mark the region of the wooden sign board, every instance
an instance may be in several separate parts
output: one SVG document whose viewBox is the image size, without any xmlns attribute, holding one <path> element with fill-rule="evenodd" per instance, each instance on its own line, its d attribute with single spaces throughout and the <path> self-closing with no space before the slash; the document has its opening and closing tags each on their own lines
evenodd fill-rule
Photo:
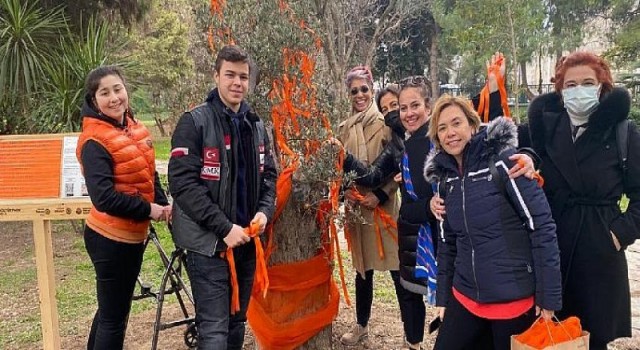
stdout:
<svg viewBox="0 0 640 350">
<path fill-rule="evenodd" d="M 75 152 L 78 134 L 48 134 L 44 135 L 30 135 L 0 136 L 0 199 L 68 198 L 88 196 Z"/>
<path fill-rule="evenodd" d="M 86 193 L 86 189 L 75 154 L 75 146 L 79 134 L 49 134 L 45 135 L 28 135 L 0 136 L 0 221 L 33 221 L 33 228 L 43 339 L 43 349 L 60 350 L 59 327 L 55 288 L 55 271 L 53 263 L 53 251 L 51 225 L 51 220 L 85 219 L 91 208 L 91 203 Z"/>
</svg>

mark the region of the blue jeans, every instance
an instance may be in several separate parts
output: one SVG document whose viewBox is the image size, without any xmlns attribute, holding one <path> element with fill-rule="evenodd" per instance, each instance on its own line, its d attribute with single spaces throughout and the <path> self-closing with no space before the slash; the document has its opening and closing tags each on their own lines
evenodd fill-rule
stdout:
<svg viewBox="0 0 640 350">
<path fill-rule="evenodd" d="M 230 303 L 231 297 L 228 262 L 217 253 L 212 257 L 189 251 L 187 255 L 186 269 L 191 283 L 191 288 L 195 303 L 195 320 L 198 333 L 198 350 L 241 350 L 244 340 L 246 313 L 252 289 L 256 263 L 255 256 L 255 246 L 253 241 L 233 249 L 239 288 L 240 310 L 233 315 L 230 314 Z"/>
</svg>

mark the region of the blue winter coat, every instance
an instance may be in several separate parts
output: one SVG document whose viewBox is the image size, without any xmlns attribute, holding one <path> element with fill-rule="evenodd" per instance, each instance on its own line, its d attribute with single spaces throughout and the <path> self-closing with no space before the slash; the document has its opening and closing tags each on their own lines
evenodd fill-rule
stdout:
<svg viewBox="0 0 640 350">
<path fill-rule="evenodd" d="M 491 122 L 488 127 L 474 136 L 465 149 L 463 157 L 463 173 L 459 172 L 455 158 L 443 152 L 433 153 L 425 163 L 425 178 L 439 186 L 439 191 L 445 199 L 446 215 L 441 225 L 438 259 L 438 289 L 436 305 L 445 307 L 451 295 L 452 286 L 469 298 L 481 303 L 496 303 L 513 301 L 535 295 L 535 304 L 545 309 L 561 310 L 561 284 L 560 263 L 555 224 L 544 193 L 533 180 L 522 177 L 512 180 L 508 178 L 507 170 L 514 164 L 508 158 L 514 153 L 517 145 L 517 127 L 509 120 L 500 118 Z M 489 167 L 489 159 L 494 159 L 498 177 Z"/>
</svg>

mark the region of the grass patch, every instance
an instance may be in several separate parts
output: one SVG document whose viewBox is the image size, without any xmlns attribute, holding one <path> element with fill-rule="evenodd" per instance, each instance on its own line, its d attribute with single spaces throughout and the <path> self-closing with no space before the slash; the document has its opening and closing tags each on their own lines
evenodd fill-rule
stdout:
<svg viewBox="0 0 640 350">
<path fill-rule="evenodd" d="M 82 235 L 75 232 L 69 222 L 55 222 L 53 228 L 54 250 L 54 264 L 56 272 L 56 296 L 61 336 L 85 335 L 87 323 L 90 323 L 97 307 L 95 283 L 95 272 L 89 257 L 86 252 Z M 38 300 L 36 267 L 33 254 L 11 254 L 11 258 L 0 262 L 0 349 L 37 349 L 41 341 L 40 310 Z M 157 290 L 165 269 L 155 245 L 150 244 L 145 253 L 141 275 L 143 280 L 151 284 L 153 292 Z M 170 234 L 165 224 L 155 224 L 159 239 L 168 256 L 175 249 Z M 144 311 L 155 308 L 156 303 L 154 298 L 132 302 L 132 316 Z M 165 307 L 177 303 L 175 296 L 166 296 Z M 188 286 L 188 280 L 183 268 L 183 277 Z M 140 291 L 136 286 L 136 294 Z M 24 230 L 31 230 L 30 226 Z"/>
<path fill-rule="evenodd" d="M 170 152 L 171 146 L 171 137 L 155 137 L 154 140 L 154 146 L 156 158 L 158 160 L 168 160 Z"/>
<path fill-rule="evenodd" d="M 23 266 L 14 270 L 5 270 L 0 277 L 0 289 L 2 293 L 13 294 L 17 294 L 26 290 L 29 290 L 31 284 L 36 278 L 36 269 L 35 264 L 32 266 Z"/>
<path fill-rule="evenodd" d="M 35 313 L 24 314 L 12 319 L 0 321 L 0 345 L 4 349 L 20 349 L 24 347 L 24 345 L 41 342 L 41 336 L 40 317 L 39 312 L 33 312 Z"/>
</svg>

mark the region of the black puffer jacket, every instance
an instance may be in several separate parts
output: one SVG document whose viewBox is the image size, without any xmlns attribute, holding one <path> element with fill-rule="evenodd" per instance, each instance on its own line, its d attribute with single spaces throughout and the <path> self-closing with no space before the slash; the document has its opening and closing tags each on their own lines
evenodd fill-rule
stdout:
<svg viewBox="0 0 640 350">
<path fill-rule="evenodd" d="M 450 155 L 443 152 L 433 153 L 425 164 L 425 177 L 438 184 L 439 190 L 444 196 L 447 213 L 443 222 L 437 259 L 438 263 L 438 280 L 437 306 L 446 306 L 451 294 L 452 287 L 464 295 L 480 303 L 493 303 L 513 301 L 535 295 L 535 303 L 545 309 L 556 310 L 561 309 L 561 283 L 559 254 L 556 236 L 556 227 L 543 191 L 533 180 L 522 177 L 513 180 L 508 178 L 508 170 L 513 164 L 508 158 L 515 153 L 517 133 L 515 124 L 508 120 L 499 117 L 472 138 L 463 154 L 463 172 L 459 173 L 457 161 Z M 491 169 L 490 161 L 495 162 L 496 169 Z"/>
</svg>

